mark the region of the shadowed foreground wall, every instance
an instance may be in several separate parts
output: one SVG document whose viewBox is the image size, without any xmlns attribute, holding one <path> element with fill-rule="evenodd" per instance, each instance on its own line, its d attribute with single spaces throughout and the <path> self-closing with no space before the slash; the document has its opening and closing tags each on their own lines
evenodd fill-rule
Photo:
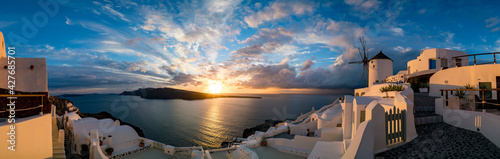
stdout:
<svg viewBox="0 0 500 159">
<path fill-rule="evenodd" d="M 11 143 L 6 142 L 10 136 L 6 134 L 10 131 L 10 125 L 6 122 L 0 123 L 0 138 L 3 142 L 0 142 L 0 158 L 11 159 L 28 159 L 47 158 L 52 157 L 52 135 L 51 131 L 52 127 L 51 122 L 51 114 L 47 114 L 42 116 L 38 115 L 17 120 L 15 125 L 16 141 L 15 152 L 8 149 Z"/>
</svg>

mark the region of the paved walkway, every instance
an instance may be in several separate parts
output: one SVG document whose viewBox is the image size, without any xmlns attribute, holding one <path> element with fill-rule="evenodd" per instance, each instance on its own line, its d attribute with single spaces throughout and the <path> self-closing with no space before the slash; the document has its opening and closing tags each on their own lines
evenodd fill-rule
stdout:
<svg viewBox="0 0 500 159">
<path fill-rule="evenodd" d="M 440 123 L 421 125 L 415 127 L 418 134 L 417 138 L 404 145 L 379 153 L 374 156 L 377 158 L 446 158 L 500 158 L 500 149 L 485 137 L 481 133 L 460 128 L 441 122 Z M 415 108 L 422 107 L 434 107 L 435 103 L 435 97 L 429 97 L 427 93 L 414 93 L 415 100 L 414 104 Z M 416 118 L 420 117 L 433 116 L 439 115 L 434 113 L 434 109 L 430 110 L 422 111 L 416 111 L 415 116 Z"/>
<path fill-rule="evenodd" d="M 431 124 L 416 126 L 416 129 L 419 136 L 410 142 L 406 144 L 384 152 L 376 154 L 375 158 L 423 158 L 488 158 L 500 158 L 500 149 L 481 134 L 480 133 L 452 126 L 445 123 L 439 123 L 435 124 Z"/>
</svg>

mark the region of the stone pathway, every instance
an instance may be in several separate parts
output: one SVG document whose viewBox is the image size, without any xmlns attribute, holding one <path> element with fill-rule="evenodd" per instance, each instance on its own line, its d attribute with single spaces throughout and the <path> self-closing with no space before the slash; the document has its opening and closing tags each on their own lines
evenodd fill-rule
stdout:
<svg viewBox="0 0 500 159">
<path fill-rule="evenodd" d="M 467 158 L 500 158 L 500 149 L 481 134 L 480 133 L 452 126 L 445 123 L 438 123 L 436 124 L 431 124 L 416 126 L 416 129 L 419 136 L 410 142 L 390 150 L 376 154 L 374 158 L 383 158 L 387 159 L 392 158 Z"/>
</svg>

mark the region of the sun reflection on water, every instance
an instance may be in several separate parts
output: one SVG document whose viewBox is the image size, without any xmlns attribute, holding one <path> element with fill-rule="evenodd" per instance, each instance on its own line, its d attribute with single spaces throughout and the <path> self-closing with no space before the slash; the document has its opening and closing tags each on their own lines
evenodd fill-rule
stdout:
<svg viewBox="0 0 500 159">
<path fill-rule="evenodd" d="M 224 124 L 225 125 L 224 121 L 227 121 L 223 119 L 224 114 L 222 114 L 223 111 L 221 106 L 220 105 L 220 101 L 222 100 L 216 99 L 209 99 L 211 100 L 210 105 L 207 111 L 203 117 L 202 116 L 203 120 L 201 124 L 201 135 L 200 133 L 198 137 L 201 141 L 193 141 L 203 146 L 204 147 L 213 148 L 220 147 L 220 144 L 224 141 L 231 139 L 231 136 L 224 135 L 219 131 L 228 131 L 226 126 L 225 128 Z"/>
</svg>

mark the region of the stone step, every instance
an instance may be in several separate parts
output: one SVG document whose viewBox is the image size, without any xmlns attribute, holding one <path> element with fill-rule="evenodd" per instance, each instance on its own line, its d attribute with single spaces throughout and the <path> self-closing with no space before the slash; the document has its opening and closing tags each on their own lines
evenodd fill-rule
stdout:
<svg viewBox="0 0 500 159">
<path fill-rule="evenodd" d="M 53 147 L 53 152 L 57 152 L 61 151 L 64 152 L 65 148 L 63 147 Z"/>
<path fill-rule="evenodd" d="M 66 156 L 63 154 L 56 154 L 58 155 L 53 155 L 53 157 L 51 158 L 56 159 L 66 159 Z"/>
<path fill-rule="evenodd" d="M 64 145 L 53 145 L 53 149 L 64 149 Z"/>
<path fill-rule="evenodd" d="M 427 106 L 423 107 L 415 107 L 415 111 L 429 111 L 434 112 L 435 111 L 435 107 L 430 106 Z"/>
<path fill-rule="evenodd" d="M 443 119 L 441 115 L 437 115 L 433 116 L 419 117 L 415 117 L 415 125 L 423 125 L 428 124 L 439 123 L 443 122 Z"/>
</svg>

